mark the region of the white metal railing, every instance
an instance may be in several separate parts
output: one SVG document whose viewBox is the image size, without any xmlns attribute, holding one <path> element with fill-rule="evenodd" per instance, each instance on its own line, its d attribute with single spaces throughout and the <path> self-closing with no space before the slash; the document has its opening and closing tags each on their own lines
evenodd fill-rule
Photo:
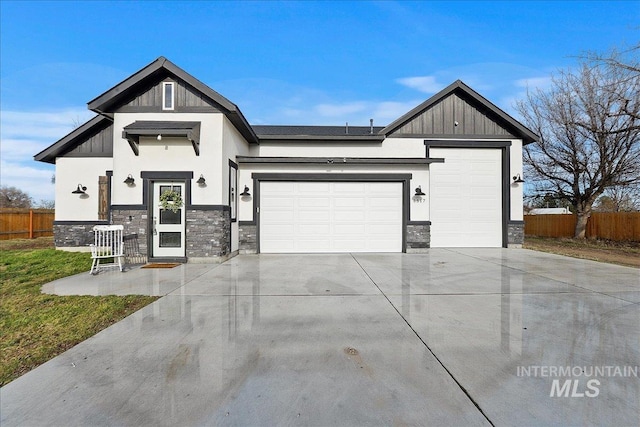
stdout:
<svg viewBox="0 0 640 427">
<path fill-rule="evenodd" d="M 90 245 L 93 260 L 90 274 L 97 274 L 100 269 L 100 260 L 113 259 L 112 263 L 103 263 L 102 266 L 107 267 L 118 266 L 121 272 L 124 270 L 123 259 L 124 255 L 123 232 L 124 228 L 123 225 L 98 225 L 93 227 L 94 237 L 94 244 Z"/>
</svg>

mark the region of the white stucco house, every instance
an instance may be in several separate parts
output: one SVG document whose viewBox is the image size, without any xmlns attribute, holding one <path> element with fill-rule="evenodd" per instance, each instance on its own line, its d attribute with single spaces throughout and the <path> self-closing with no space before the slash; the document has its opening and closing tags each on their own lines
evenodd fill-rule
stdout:
<svg viewBox="0 0 640 427">
<path fill-rule="evenodd" d="M 85 249 L 92 239 L 91 228 L 97 224 L 123 224 L 127 234 L 137 234 L 141 250 L 150 261 L 165 260 L 184 261 L 222 260 L 239 253 L 376 252 L 420 252 L 432 247 L 507 247 L 523 243 L 522 147 L 538 138 L 531 131 L 459 80 L 386 126 L 252 126 L 234 104 L 165 58 L 161 57 L 88 103 L 88 108 L 98 115 L 35 156 L 36 160 L 56 164 L 56 216 L 54 226 L 56 248 L 72 250 Z M 169 208 L 159 200 L 169 189 L 179 194 L 183 204 Z"/>
</svg>

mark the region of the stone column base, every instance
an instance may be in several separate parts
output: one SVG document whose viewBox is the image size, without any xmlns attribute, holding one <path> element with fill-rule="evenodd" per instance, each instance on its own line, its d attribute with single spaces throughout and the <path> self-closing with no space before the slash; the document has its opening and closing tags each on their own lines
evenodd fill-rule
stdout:
<svg viewBox="0 0 640 427">
<path fill-rule="evenodd" d="M 407 224 L 406 229 L 406 253 L 424 253 L 430 246 L 430 229 L 431 221 L 414 221 Z"/>
<path fill-rule="evenodd" d="M 509 221 L 508 226 L 508 232 L 507 243 L 509 248 L 514 247 L 521 247 L 524 241 L 524 221 Z"/>
</svg>

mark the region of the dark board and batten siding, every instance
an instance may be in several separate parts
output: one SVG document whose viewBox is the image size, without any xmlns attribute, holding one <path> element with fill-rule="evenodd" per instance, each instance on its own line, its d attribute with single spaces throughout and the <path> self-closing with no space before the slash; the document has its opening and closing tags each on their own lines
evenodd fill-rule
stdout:
<svg viewBox="0 0 640 427">
<path fill-rule="evenodd" d="M 89 137 L 83 142 L 64 155 L 67 157 L 113 157 L 113 126 L 110 124 L 109 126 L 95 133 Z"/>
<path fill-rule="evenodd" d="M 429 135 L 468 136 L 513 137 L 512 133 L 500 125 L 485 113 L 455 93 L 452 93 L 398 128 L 391 136 Z M 458 126 L 454 125 L 457 120 Z"/>
<path fill-rule="evenodd" d="M 179 112 L 182 109 L 205 109 L 209 111 L 217 111 L 209 101 L 202 95 L 193 90 L 181 80 L 165 80 L 153 86 L 144 92 L 136 96 L 116 111 L 122 112 L 139 111 L 140 108 L 146 109 L 151 108 L 158 111 L 162 111 L 162 98 L 163 82 L 174 82 L 175 110 Z"/>
</svg>

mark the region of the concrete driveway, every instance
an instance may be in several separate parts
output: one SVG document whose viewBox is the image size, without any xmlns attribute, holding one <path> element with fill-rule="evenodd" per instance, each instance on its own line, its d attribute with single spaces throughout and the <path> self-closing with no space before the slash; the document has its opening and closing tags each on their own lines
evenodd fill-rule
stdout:
<svg viewBox="0 0 640 427">
<path fill-rule="evenodd" d="M 640 425 L 640 270 L 524 250 L 490 249 L 431 249 L 428 254 L 240 255 L 221 265 L 188 264 L 168 270 L 150 269 L 76 276 L 45 285 L 44 291 L 60 293 L 143 293 L 166 296 L 0 389 L 1 425 L 362 425 Z"/>
</svg>

